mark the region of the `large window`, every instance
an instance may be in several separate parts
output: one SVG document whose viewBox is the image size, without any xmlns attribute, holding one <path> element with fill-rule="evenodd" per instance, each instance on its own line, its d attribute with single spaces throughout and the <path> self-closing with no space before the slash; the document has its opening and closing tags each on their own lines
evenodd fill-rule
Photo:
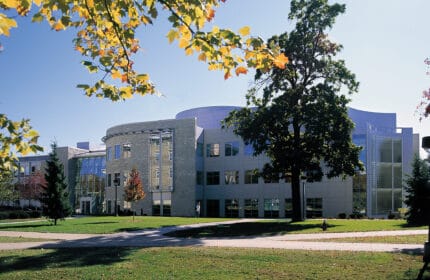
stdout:
<svg viewBox="0 0 430 280">
<path fill-rule="evenodd" d="M 119 159 L 121 156 L 121 145 L 115 145 L 114 156 L 115 159 Z"/>
<path fill-rule="evenodd" d="M 307 198 L 306 201 L 306 217 L 309 218 L 318 218 L 323 216 L 323 203 L 322 198 Z"/>
<path fill-rule="evenodd" d="M 150 134 L 150 189 L 154 190 L 173 191 L 173 183 L 174 173 L 173 162 L 174 158 L 173 131 L 171 130 L 165 130 L 167 131 L 154 132 Z"/>
<path fill-rule="evenodd" d="M 224 173 L 225 179 L 225 183 L 226 185 L 231 184 L 239 184 L 239 171 L 225 171 Z"/>
<path fill-rule="evenodd" d="M 214 144 L 207 144 L 206 149 L 206 153 L 207 157 L 219 157 L 220 155 L 220 145 L 216 143 Z"/>
<path fill-rule="evenodd" d="M 244 204 L 245 202 L 244 209 L 244 214 L 245 218 L 257 218 L 258 216 L 258 199 L 245 199 Z"/>
<path fill-rule="evenodd" d="M 107 161 L 111 161 L 112 159 L 112 147 L 107 147 L 106 153 L 106 157 Z"/>
<path fill-rule="evenodd" d="M 115 173 L 114 176 L 114 182 L 113 180 L 114 186 L 120 186 L 121 182 L 120 177 L 120 173 Z"/>
<path fill-rule="evenodd" d="M 239 152 L 239 142 L 235 141 L 233 142 L 229 142 L 225 143 L 225 156 L 236 156 Z"/>
<path fill-rule="evenodd" d="M 209 185 L 219 185 L 220 183 L 220 172 L 218 171 L 213 171 L 211 172 L 207 172 L 206 175 L 206 184 Z"/>
<path fill-rule="evenodd" d="M 123 154 L 123 158 L 130 158 L 131 156 L 131 145 L 129 144 L 125 144 L 122 146 Z"/>
<path fill-rule="evenodd" d="M 239 204 L 237 199 L 229 199 L 225 200 L 225 217 L 239 217 Z"/>
<path fill-rule="evenodd" d="M 108 174 L 107 177 L 107 186 L 110 187 L 112 186 L 112 174 Z"/>
<path fill-rule="evenodd" d="M 245 176 L 244 180 L 245 184 L 258 184 L 258 170 L 254 169 L 255 170 L 246 170 L 245 172 Z"/>
<path fill-rule="evenodd" d="M 275 218 L 279 217 L 279 199 L 264 199 L 264 217 L 269 218 Z"/>
</svg>

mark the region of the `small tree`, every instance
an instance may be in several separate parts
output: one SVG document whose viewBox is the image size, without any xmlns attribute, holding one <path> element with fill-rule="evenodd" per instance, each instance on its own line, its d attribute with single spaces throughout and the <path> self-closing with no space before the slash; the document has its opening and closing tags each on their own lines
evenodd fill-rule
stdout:
<svg viewBox="0 0 430 280">
<path fill-rule="evenodd" d="M 146 195 L 143 189 L 143 185 L 141 180 L 140 175 L 137 169 L 133 168 L 127 179 L 124 190 L 124 200 L 131 203 L 140 200 L 142 200 L 145 196 Z M 133 210 L 132 210 L 133 214 L 133 222 L 134 220 L 135 211 Z"/>
<path fill-rule="evenodd" d="M 18 189 L 20 198 L 27 199 L 28 199 L 28 205 L 30 208 L 31 204 L 31 200 L 40 200 L 43 193 L 46 185 L 46 181 L 44 176 L 41 171 L 36 171 L 36 172 L 24 178 L 23 182 L 18 185 Z"/>
<path fill-rule="evenodd" d="M 412 168 L 413 166 L 412 173 L 406 180 L 407 187 L 406 188 L 408 194 L 406 196 L 405 203 L 409 208 L 406 214 L 408 224 L 415 225 L 430 225 L 430 188 L 429 184 L 430 176 L 429 167 L 427 163 L 423 159 L 422 161 L 417 155 L 413 161 Z"/>
<path fill-rule="evenodd" d="M 5 203 L 13 202 L 19 198 L 18 192 L 16 190 L 16 185 L 12 183 L 13 177 L 11 172 L 10 171 L 6 171 L 0 174 L 0 201 L 2 204 Z"/>
<path fill-rule="evenodd" d="M 50 219 L 54 221 L 54 225 L 56 225 L 58 219 L 63 219 L 71 214 L 71 208 L 69 203 L 69 199 L 67 191 L 67 186 L 63 169 L 63 166 L 59 160 L 57 154 L 56 149 L 57 147 L 55 142 L 51 146 L 52 150 L 50 154 L 49 153 L 50 158 L 47 162 L 47 165 L 45 177 L 46 183 L 46 187 L 42 195 L 43 211 L 43 215 Z"/>
</svg>

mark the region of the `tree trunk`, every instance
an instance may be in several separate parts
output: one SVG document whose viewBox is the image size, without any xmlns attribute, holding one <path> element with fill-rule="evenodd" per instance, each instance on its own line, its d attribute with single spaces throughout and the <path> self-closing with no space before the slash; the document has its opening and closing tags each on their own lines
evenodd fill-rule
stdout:
<svg viewBox="0 0 430 280">
<path fill-rule="evenodd" d="M 292 200 L 292 221 L 294 222 L 301 221 L 303 220 L 302 213 L 301 201 L 300 186 L 300 172 L 296 170 L 294 170 L 291 175 Z"/>
</svg>

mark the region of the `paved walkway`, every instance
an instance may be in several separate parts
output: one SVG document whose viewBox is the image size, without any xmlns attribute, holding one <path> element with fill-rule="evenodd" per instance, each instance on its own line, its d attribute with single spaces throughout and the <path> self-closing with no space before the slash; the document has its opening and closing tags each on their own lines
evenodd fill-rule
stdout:
<svg viewBox="0 0 430 280">
<path fill-rule="evenodd" d="M 23 232 L 0 231 L 0 236 L 24 237 L 33 238 L 51 239 L 53 241 L 33 242 L 7 243 L 0 243 L 0 250 L 25 249 L 35 248 L 96 247 L 155 247 L 178 246 L 199 246 L 222 247 L 265 248 L 273 248 L 303 250 L 327 250 L 358 251 L 422 253 L 423 249 L 423 244 L 398 244 L 376 243 L 356 243 L 322 242 L 317 240 L 325 239 L 355 237 L 388 236 L 427 234 L 427 230 L 410 230 L 365 232 L 331 233 L 327 232 L 312 234 L 289 234 L 277 236 L 263 237 L 208 238 L 197 239 L 191 238 L 182 238 L 168 237 L 163 234 L 174 230 L 204 226 L 209 224 L 194 224 L 196 225 L 160 228 L 156 230 L 146 230 L 131 232 L 126 232 L 111 234 L 75 234 L 53 233 Z M 236 221 L 231 221 L 226 223 L 238 222 Z"/>
</svg>

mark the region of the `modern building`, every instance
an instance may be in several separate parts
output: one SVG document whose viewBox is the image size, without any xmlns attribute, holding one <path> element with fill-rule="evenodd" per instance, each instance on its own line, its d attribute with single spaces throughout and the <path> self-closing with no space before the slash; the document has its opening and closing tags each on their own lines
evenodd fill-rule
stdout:
<svg viewBox="0 0 430 280">
<path fill-rule="evenodd" d="M 139 215 L 183 216 L 195 216 L 198 208 L 201 216 L 220 217 L 288 217 L 292 214 L 291 187 L 288 181 L 265 181 L 256 175 L 255 170 L 261 169 L 268 160 L 266 156 L 253 156 L 253 149 L 232 132 L 221 128 L 221 122 L 230 111 L 241 107 L 216 106 L 191 109 L 178 113 L 174 119 L 124 124 L 109 128 L 103 138 L 106 150 L 92 151 L 87 143 L 80 143 L 78 148 L 59 148 L 67 173 L 72 202 L 77 213 L 89 214 L 100 213 L 115 214 L 119 210 L 131 209 Z M 363 147 L 360 157 L 365 166 L 365 171 L 348 179 L 334 178 L 312 183 L 302 182 L 303 203 L 308 217 L 336 217 L 340 214 L 360 213 L 373 217 L 385 217 L 391 213 L 396 213 L 403 207 L 404 189 L 404 176 L 410 172 L 412 159 L 419 149 L 419 136 L 413 133 L 412 128 L 397 128 L 396 114 L 371 112 L 350 109 L 348 114 L 356 125 L 352 136 L 354 143 Z M 144 199 L 131 204 L 124 201 L 124 185 L 132 168 L 138 169 L 146 195 Z M 21 158 L 22 163 L 28 162 L 27 158 Z"/>
</svg>

